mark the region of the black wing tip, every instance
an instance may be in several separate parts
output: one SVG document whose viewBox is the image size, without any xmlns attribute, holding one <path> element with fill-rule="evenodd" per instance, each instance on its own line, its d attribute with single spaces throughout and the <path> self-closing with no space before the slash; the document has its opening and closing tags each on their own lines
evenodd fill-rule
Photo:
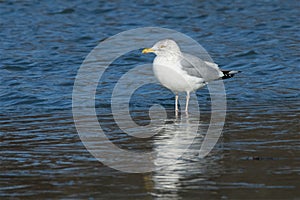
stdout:
<svg viewBox="0 0 300 200">
<path fill-rule="evenodd" d="M 240 73 L 242 72 L 240 71 L 228 70 L 224 70 L 222 71 L 224 75 L 222 78 L 223 79 L 225 79 L 232 78 L 235 74 Z"/>
</svg>

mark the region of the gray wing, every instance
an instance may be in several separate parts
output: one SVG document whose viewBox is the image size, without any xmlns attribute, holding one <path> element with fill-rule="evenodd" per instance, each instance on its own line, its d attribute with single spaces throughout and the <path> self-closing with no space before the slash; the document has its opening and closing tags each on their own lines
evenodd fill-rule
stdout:
<svg viewBox="0 0 300 200">
<path fill-rule="evenodd" d="M 206 82 L 214 80 L 216 80 L 222 77 L 223 75 L 217 64 L 206 61 L 204 61 L 197 57 L 190 54 L 188 54 L 182 53 L 183 57 L 181 61 L 180 62 L 181 65 L 183 70 L 187 72 L 188 75 L 204 79 Z"/>
</svg>

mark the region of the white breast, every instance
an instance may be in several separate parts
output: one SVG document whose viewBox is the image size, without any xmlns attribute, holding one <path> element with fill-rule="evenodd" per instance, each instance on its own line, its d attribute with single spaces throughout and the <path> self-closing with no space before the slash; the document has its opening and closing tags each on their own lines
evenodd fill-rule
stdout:
<svg viewBox="0 0 300 200">
<path fill-rule="evenodd" d="M 203 79 L 195 77 L 189 75 L 184 71 L 181 68 L 178 61 L 169 60 L 161 56 L 157 56 L 154 60 L 153 64 L 153 68 L 154 74 L 158 80 L 161 84 L 174 92 L 185 92 L 189 91 L 190 92 L 204 86 Z"/>
</svg>

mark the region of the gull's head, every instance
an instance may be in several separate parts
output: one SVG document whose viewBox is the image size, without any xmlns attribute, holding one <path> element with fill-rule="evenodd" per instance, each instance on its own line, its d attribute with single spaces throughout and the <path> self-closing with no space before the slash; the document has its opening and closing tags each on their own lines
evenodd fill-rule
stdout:
<svg viewBox="0 0 300 200">
<path fill-rule="evenodd" d="M 150 48 L 146 48 L 141 52 L 145 54 L 148 53 L 153 53 L 159 56 L 162 55 L 162 56 L 175 55 L 180 55 L 181 53 L 180 49 L 176 42 L 174 40 L 168 39 L 163 39 L 165 40 L 161 40 L 154 44 L 154 46 Z"/>
</svg>

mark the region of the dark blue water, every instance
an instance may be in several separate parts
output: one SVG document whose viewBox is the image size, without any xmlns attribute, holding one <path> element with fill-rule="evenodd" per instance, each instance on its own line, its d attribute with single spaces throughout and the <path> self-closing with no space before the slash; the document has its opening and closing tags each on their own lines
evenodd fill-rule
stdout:
<svg viewBox="0 0 300 200">
<path fill-rule="evenodd" d="M 1 153 L 0 198 L 59 198 L 106 199 L 110 198 L 141 199 L 237 199 L 295 199 L 300 197 L 299 187 L 300 169 L 299 136 L 300 95 L 299 91 L 300 49 L 300 6 L 297 0 L 278 1 L 188 1 L 184 2 L 164 1 L 150 1 L 142 3 L 93 1 L 0 1 L 0 123 Z M 225 69 L 242 70 L 241 74 L 225 82 L 227 101 L 227 115 L 222 137 L 214 150 L 205 159 L 196 161 L 183 161 L 173 168 L 163 171 L 140 174 L 129 174 L 110 169 L 96 160 L 83 146 L 75 128 L 72 115 L 72 91 L 78 69 L 89 52 L 103 40 L 122 31 L 147 26 L 163 27 L 176 30 L 188 35 L 201 44 L 209 53 L 216 63 Z M 123 69 L 109 71 L 109 82 L 98 87 L 97 98 L 97 110 L 102 113 L 98 117 L 117 142 L 129 149 L 138 144 L 140 149 L 150 150 L 152 143 L 165 141 L 167 136 L 161 136 L 147 141 L 130 138 L 122 140 L 123 135 L 114 128 L 115 124 L 109 112 L 110 89 L 120 76 L 133 67 L 140 64 L 151 63 L 153 56 L 145 56 L 136 51 L 115 62 L 114 66 Z M 133 118 L 145 120 L 144 114 L 149 103 L 145 98 L 151 96 L 153 102 L 162 104 L 168 109 L 172 109 L 174 96 L 159 85 L 150 85 L 136 92 L 140 94 L 133 97 L 132 104 L 141 109 L 133 114 Z M 200 106 L 204 113 L 201 117 L 204 128 L 209 120 L 209 99 L 207 88 L 197 91 Z"/>
</svg>

